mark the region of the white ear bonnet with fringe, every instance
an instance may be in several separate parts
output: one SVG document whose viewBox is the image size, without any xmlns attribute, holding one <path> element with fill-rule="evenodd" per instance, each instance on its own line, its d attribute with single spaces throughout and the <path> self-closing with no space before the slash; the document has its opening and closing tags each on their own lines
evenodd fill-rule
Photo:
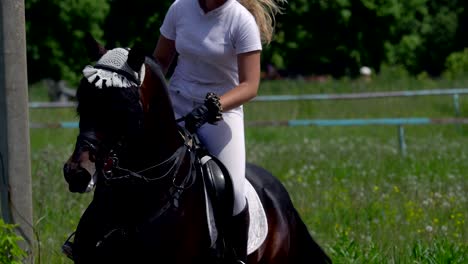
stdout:
<svg viewBox="0 0 468 264">
<path fill-rule="evenodd" d="M 89 82 L 94 84 L 97 88 L 101 89 L 104 87 L 112 87 L 127 88 L 133 86 L 140 86 L 144 80 L 145 70 L 145 66 L 143 63 L 139 72 L 135 72 L 127 63 L 129 51 L 123 48 L 116 48 L 106 52 L 97 62 L 95 66 L 87 65 L 83 70 L 83 75 Z"/>
</svg>

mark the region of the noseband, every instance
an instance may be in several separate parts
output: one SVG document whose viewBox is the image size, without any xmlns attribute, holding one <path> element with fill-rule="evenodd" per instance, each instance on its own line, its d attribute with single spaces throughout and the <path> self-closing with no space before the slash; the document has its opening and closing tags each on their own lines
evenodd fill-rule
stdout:
<svg viewBox="0 0 468 264">
<path fill-rule="evenodd" d="M 100 141 L 94 132 L 87 131 L 79 134 L 77 140 L 77 149 L 80 150 L 76 153 L 81 153 L 84 151 L 88 151 L 89 158 L 90 160 L 94 159 L 93 163 L 96 163 L 96 158 L 98 153 L 102 148 Z M 97 176 L 96 172 L 94 172 L 89 181 L 84 192 L 90 192 L 95 186 L 97 182 Z"/>
<path fill-rule="evenodd" d="M 91 151 L 95 154 L 96 154 L 98 150 L 98 146 L 100 149 L 101 145 L 101 141 L 98 138 L 95 132 L 91 131 L 85 131 L 87 132 L 82 132 L 78 135 L 77 142 L 78 144 L 79 142 L 80 149 Z"/>
</svg>

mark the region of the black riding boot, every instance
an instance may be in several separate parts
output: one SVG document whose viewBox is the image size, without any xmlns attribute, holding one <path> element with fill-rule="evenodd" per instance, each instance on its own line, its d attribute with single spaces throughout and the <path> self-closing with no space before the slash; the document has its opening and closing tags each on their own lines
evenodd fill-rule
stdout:
<svg viewBox="0 0 468 264">
<path fill-rule="evenodd" d="M 248 232 L 250 219 L 247 200 L 246 205 L 244 209 L 238 214 L 231 217 L 230 222 L 226 229 L 226 237 L 229 242 L 229 246 L 233 249 L 233 259 L 235 264 L 247 263 L 247 252 Z"/>
</svg>

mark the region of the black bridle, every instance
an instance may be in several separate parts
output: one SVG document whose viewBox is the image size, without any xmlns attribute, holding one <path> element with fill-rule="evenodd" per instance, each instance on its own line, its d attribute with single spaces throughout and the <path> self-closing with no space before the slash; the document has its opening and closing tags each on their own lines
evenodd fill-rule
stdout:
<svg viewBox="0 0 468 264">
<path fill-rule="evenodd" d="M 195 166 L 196 150 L 197 146 L 193 135 L 180 125 L 179 129 L 180 133 L 185 142 L 172 154 L 167 158 L 162 161 L 137 171 L 124 168 L 119 165 L 119 154 L 124 142 L 124 138 L 116 142 L 113 147 L 107 148 L 97 136 L 94 131 L 88 131 L 80 133 L 78 137 L 78 143 L 81 149 L 88 150 L 91 156 L 102 156 L 107 152 L 107 158 L 96 160 L 102 162 L 102 175 L 106 184 L 111 184 L 120 181 L 138 181 L 148 183 L 164 179 L 173 176 L 172 185 L 175 189 L 182 190 L 190 188 L 193 184 L 195 180 L 196 171 Z M 187 173 L 183 178 L 179 184 L 176 182 L 179 171 L 187 155 L 190 157 L 189 162 L 189 169 Z M 152 171 L 156 170 L 160 171 L 161 167 L 167 167 L 166 171 L 161 172 L 156 176 L 148 176 Z"/>
</svg>

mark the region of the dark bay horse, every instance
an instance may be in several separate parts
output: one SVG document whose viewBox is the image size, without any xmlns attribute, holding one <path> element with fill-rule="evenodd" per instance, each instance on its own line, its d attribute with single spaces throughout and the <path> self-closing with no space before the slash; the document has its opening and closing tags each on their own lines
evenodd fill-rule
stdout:
<svg viewBox="0 0 468 264">
<path fill-rule="evenodd" d="M 128 53 L 125 64 L 133 70 L 130 74 L 114 68 L 96 67 L 96 71 L 102 70 L 109 71 L 115 76 L 134 81 L 124 87 L 117 87 L 108 81 L 104 83 L 98 78 L 92 81 L 83 77 L 77 92 L 79 121 L 79 133 L 74 151 L 64 167 L 64 175 L 71 192 L 82 193 L 94 189 L 93 199 L 81 218 L 74 237 L 72 257 L 76 263 L 218 263 L 210 249 L 213 245 L 208 218 L 209 212 L 206 205 L 206 193 L 193 158 L 193 138 L 182 131 L 175 119 L 164 77 L 157 62 L 143 53 L 141 48 L 133 47 Z M 255 191 L 264 213 L 267 227 L 265 235 L 258 245 L 249 252 L 248 263 L 282 264 L 289 263 L 331 263 L 330 259 L 313 239 L 292 203 L 284 186 L 269 172 L 253 164 L 247 164 L 246 177 Z M 109 52 L 93 39 L 88 39 L 86 44 L 93 60 L 97 60 Z M 138 77 L 144 78 L 139 82 Z"/>
</svg>

